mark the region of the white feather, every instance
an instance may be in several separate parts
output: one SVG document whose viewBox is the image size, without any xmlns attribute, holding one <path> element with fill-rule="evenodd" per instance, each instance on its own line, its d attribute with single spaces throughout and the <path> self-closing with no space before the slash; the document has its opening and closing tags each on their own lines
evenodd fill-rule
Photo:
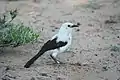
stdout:
<svg viewBox="0 0 120 80">
<path fill-rule="evenodd" d="M 72 28 L 68 27 L 68 25 L 72 25 L 71 26 L 74 24 L 70 23 L 64 23 L 61 27 L 59 31 L 56 35 L 53 36 L 51 40 L 57 37 L 57 42 L 62 41 L 63 42 L 67 42 L 67 45 L 64 46 L 59 48 L 60 49 L 56 49 L 52 50 L 53 54 L 52 54 L 55 58 L 59 52 L 60 53 L 61 53 L 65 51 L 70 47 L 72 40 Z"/>
</svg>

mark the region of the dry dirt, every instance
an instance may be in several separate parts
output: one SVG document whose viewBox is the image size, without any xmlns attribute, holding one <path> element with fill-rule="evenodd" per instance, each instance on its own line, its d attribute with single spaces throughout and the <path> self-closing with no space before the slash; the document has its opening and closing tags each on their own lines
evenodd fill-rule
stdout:
<svg viewBox="0 0 120 80">
<path fill-rule="evenodd" d="M 15 1 L 0 0 L 0 13 L 2 13 L 8 10 L 17 8 L 19 10 L 19 14 L 15 21 L 20 22 L 18 21 L 22 21 L 24 24 L 32 26 L 33 30 L 40 33 L 40 38 L 38 43 L 24 45 L 13 49 L 14 48 L 7 48 L 3 50 L 4 51 L 0 53 L 0 80 L 120 80 L 120 51 L 118 47 L 120 44 L 120 1 L 118 0 L 88 0 L 90 1 L 84 0 L 19 0 Z M 44 43 L 56 33 L 60 27 L 61 24 L 68 21 L 75 23 L 79 22 L 82 24 L 80 27 L 73 30 L 73 42 L 71 47 L 70 52 L 66 52 L 57 56 L 62 61 L 66 63 L 61 65 L 54 64 L 54 62 L 50 57 L 48 52 L 39 58 L 31 67 L 27 69 L 23 67 L 26 62 L 36 54 L 40 49 L 43 44 Z"/>
</svg>

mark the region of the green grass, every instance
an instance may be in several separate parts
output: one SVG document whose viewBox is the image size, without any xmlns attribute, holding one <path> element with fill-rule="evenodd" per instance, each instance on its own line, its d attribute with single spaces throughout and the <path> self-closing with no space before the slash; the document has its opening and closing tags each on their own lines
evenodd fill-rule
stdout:
<svg viewBox="0 0 120 80">
<path fill-rule="evenodd" d="M 36 41 L 39 36 L 40 35 L 36 33 L 29 27 L 28 27 L 21 23 L 16 23 L 18 24 L 13 23 L 13 21 L 16 17 L 18 13 L 17 8 L 16 10 L 12 10 L 5 13 L 0 17 L 0 47 L 6 47 L 10 46 L 15 47 L 26 44 L 32 42 Z"/>
</svg>

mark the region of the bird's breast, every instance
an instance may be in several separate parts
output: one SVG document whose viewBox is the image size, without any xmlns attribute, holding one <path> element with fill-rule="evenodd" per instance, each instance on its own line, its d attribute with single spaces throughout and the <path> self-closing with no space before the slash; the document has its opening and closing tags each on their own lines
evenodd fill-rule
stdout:
<svg viewBox="0 0 120 80">
<path fill-rule="evenodd" d="M 63 36 L 59 36 L 57 40 L 57 42 L 61 41 L 66 42 L 67 40 L 67 43 L 70 39 L 71 41 L 72 36 L 70 35 L 61 35 Z"/>
</svg>

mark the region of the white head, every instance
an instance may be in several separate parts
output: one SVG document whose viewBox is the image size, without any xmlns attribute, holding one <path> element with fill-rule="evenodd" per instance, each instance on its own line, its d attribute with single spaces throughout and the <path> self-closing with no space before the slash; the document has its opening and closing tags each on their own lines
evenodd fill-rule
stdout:
<svg viewBox="0 0 120 80">
<path fill-rule="evenodd" d="M 69 33 L 67 34 L 72 33 L 72 29 L 75 27 L 79 27 L 80 23 L 77 23 L 76 25 L 72 23 L 68 22 L 67 23 L 63 23 L 59 31 L 59 32 L 64 34 L 65 33 Z"/>
</svg>

